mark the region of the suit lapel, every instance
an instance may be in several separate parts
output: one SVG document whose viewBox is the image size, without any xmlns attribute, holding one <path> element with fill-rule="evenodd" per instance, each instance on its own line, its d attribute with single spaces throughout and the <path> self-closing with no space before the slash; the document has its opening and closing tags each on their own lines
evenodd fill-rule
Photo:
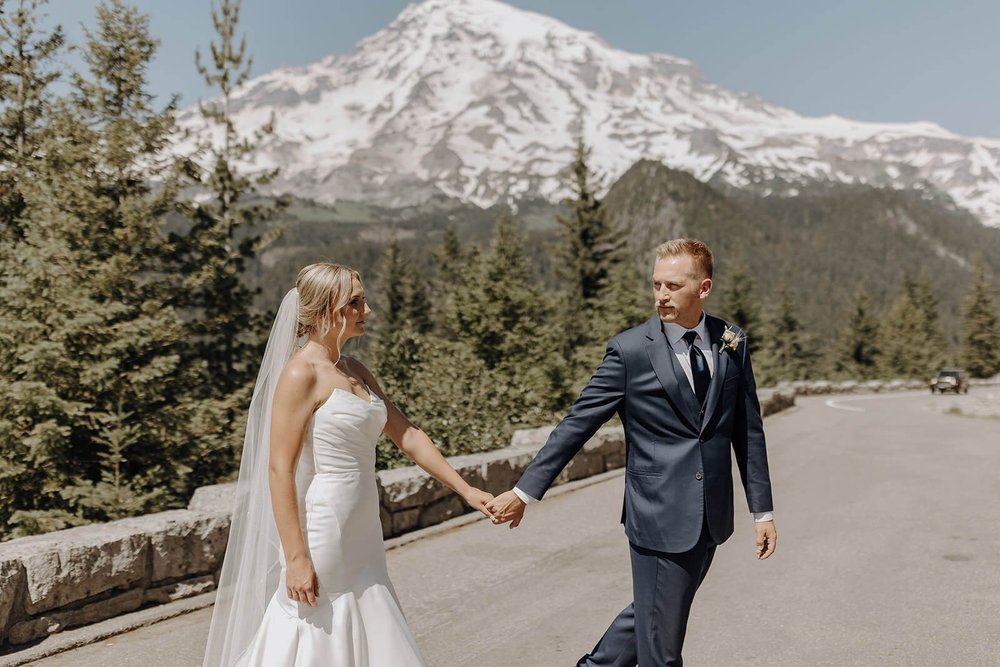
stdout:
<svg viewBox="0 0 1000 667">
<path fill-rule="evenodd" d="M 704 416 L 701 422 L 702 426 L 709 423 L 712 416 L 718 405 L 729 362 L 730 354 L 722 352 L 720 343 L 724 327 L 724 323 L 720 320 L 706 315 L 706 327 L 711 343 L 711 348 L 714 361 L 714 371 L 707 395 Z"/>
<path fill-rule="evenodd" d="M 666 392 L 677 414 L 696 430 L 700 430 L 699 409 L 696 398 L 683 371 L 679 366 L 657 316 L 648 321 L 647 334 L 647 353 L 656 376 Z"/>
</svg>

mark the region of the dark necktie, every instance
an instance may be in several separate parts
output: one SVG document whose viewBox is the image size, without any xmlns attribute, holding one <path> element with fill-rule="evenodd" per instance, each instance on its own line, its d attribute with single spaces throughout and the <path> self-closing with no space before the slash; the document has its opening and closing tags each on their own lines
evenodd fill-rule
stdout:
<svg viewBox="0 0 1000 667">
<path fill-rule="evenodd" d="M 689 356 L 696 396 L 700 405 L 704 404 L 708 391 L 711 378 L 706 359 L 700 349 L 694 344 L 697 333 L 692 330 L 686 332 L 683 337 L 689 346 Z"/>
</svg>

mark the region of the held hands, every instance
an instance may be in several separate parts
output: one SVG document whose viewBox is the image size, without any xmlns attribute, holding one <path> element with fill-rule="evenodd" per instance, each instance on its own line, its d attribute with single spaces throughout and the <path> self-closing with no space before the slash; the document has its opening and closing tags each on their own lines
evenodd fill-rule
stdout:
<svg viewBox="0 0 1000 667">
<path fill-rule="evenodd" d="M 469 487 L 469 489 L 462 497 L 470 507 L 482 513 L 487 517 L 495 521 L 493 513 L 487 508 L 487 504 L 495 497 L 491 494 L 474 487 Z"/>
<path fill-rule="evenodd" d="M 513 490 L 510 490 L 501 494 L 488 503 L 487 508 L 493 513 L 493 522 L 498 525 L 510 522 L 510 529 L 516 528 L 520 523 L 526 507 L 525 503 L 515 494 Z"/>
<path fill-rule="evenodd" d="M 771 556 L 775 550 L 777 539 L 775 524 L 773 520 L 771 521 L 761 522 L 755 523 L 756 535 L 756 556 L 758 560 L 764 560 Z"/>
<path fill-rule="evenodd" d="M 286 583 L 287 595 L 289 599 L 315 607 L 318 594 L 319 584 L 318 579 L 310 559 L 306 555 L 291 558 L 287 563 L 286 570 Z"/>
</svg>

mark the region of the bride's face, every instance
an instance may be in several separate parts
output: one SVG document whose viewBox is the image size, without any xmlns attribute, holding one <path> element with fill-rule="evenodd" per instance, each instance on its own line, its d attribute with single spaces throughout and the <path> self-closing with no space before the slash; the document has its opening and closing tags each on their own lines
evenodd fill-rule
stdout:
<svg viewBox="0 0 1000 667">
<path fill-rule="evenodd" d="M 346 322 L 343 339 L 345 341 L 350 338 L 365 335 L 365 320 L 372 312 L 366 301 L 364 289 L 360 281 L 354 279 L 352 286 L 352 292 L 347 304 L 340 310 L 340 315 Z"/>
</svg>

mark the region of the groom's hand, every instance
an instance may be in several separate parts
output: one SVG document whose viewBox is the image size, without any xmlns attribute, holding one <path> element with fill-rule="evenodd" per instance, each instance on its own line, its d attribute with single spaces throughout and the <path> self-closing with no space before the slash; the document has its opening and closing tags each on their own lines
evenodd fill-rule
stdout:
<svg viewBox="0 0 1000 667">
<path fill-rule="evenodd" d="M 497 525 L 510 522 L 510 529 L 518 527 L 523 516 L 526 504 L 511 490 L 497 496 L 485 506 L 494 516 L 493 522 Z"/>
<path fill-rule="evenodd" d="M 773 520 L 771 521 L 759 522 L 754 524 L 756 529 L 756 553 L 758 560 L 762 560 L 766 559 L 774 552 L 777 539 L 775 524 Z"/>
</svg>

